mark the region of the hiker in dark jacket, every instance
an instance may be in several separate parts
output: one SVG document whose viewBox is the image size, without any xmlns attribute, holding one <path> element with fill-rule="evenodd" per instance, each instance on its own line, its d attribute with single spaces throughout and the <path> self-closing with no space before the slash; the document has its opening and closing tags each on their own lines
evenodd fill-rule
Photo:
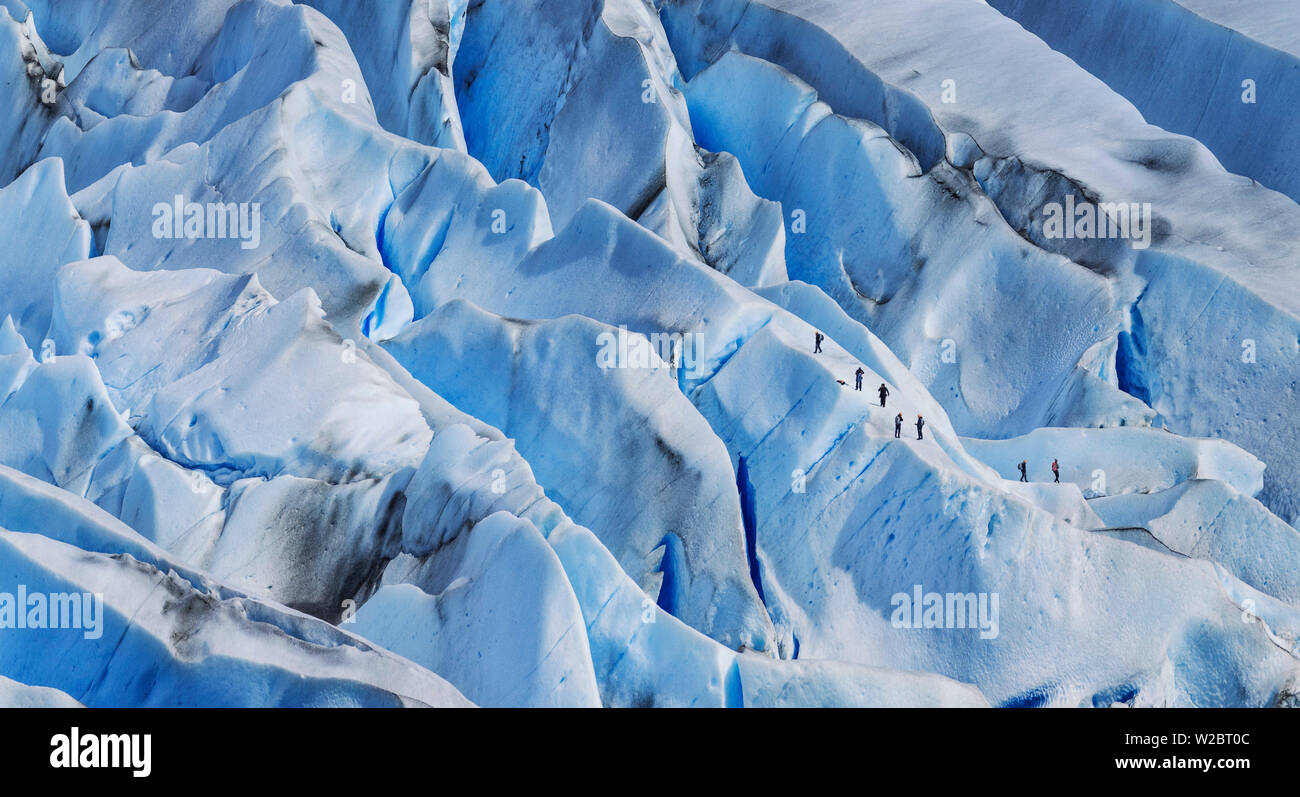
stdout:
<svg viewBox="0 0 1300 797">
<path fill-rule="evenodd" d="M 863 376 L 865 372 L 860 366 L 856 372 L 856 390 L 861 392 L 862 388 L 862 384 Z"/>
<path fill-rule="evenodd" d="M 900 413 L 896 415 L 895 422 L 895 438 L 901 438 L 901 427 L 903 423 L 903 415 Z"/>
<path fill-rule="evenodd" d="M 886 399 L 891 393 L 883 382 L 878 390 L 880 397 L 880 407 L 886 407 Z"/>
<path fill-rule="evenodd" d="M 821 353 L 822 351 L 821 344 L 824 339 L 824 335 L 818 331 L 815 334 L 815 344 L 814 353 Z"/>
<path fill-rule="evenodd" d="M 922 416 L 918 415 L 918 419 L 916 425 L 918 435 L 917 439 L 922 441 L 923 437 L 923 428 L 925 423 Z"/>
<path fill-rule="evenodd" d="M 1018 466 L 1020 473 L 1020 482 L 1028 482 L 1027 475 L 1027 462 L 1023 460 Z"/>
</svg>

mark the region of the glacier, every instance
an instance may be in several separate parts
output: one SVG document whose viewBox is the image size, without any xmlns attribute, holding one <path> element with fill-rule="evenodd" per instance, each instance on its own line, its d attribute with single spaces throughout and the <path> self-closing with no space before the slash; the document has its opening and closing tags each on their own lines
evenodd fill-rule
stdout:
<svg viewBox="0 0 1300 797">
<path fill-rule="evenodd" d="M 1106 14 L 1067 0 L 398 0 L 373 5 L 335 0 L 0 0 L 0 247 L 0 706 L 940 707 L 1285 706 L 1300 696 L 1300 265 L 1300 196 L 1291 159 L 1297 13 L 1274 0 L 1105 0 Z M 1141 236 L 1052 235 L 1051 207 L 1149 208 Z M 1238 73 L 1257 82 L 1258 104 L 1241 103 Z M 55 614 L 73 596 L 85 613 Z"/>
</svg>

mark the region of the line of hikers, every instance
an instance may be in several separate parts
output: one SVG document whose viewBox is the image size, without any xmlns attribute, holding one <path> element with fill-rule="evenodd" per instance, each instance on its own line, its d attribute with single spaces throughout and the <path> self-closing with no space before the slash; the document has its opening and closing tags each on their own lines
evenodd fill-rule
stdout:
<svg viewBox="0 0 1300 797">
<path fill-rule="evenodd" d="M 885 384 L 881 383 L 877 391 L 879 395 L 881 408 L 886 407 L 888 397 L 891 393 Z M 859 366 L 855 373 L 855 390 L 861 391 L 865 370 Z M 925 423 L 923 416 L 918 414 L 916 423 L 917 435 L 917 440 L 923 440 L 923 430 Z M 825 336 L 819 331 L 815 331 L 814 353 L 822 353 L 821 344 Z M 900 412 L 895 419 L 895 438 L 900 438 L 903 421 L 903 416 Z M 846 384 L 841 380 L 837 380 L 841 384 Z"/>
<path fill-rule="evenodd" d="M 880 407 L 885 407 L 890 392 L 885 384 L 881 383 L 877 391 L 880 398 Z M 859 366 L 855 373 L 855 390 L 861 391 L 865 370 Z M 822 353 L 821 345 L 825 337 L 820 331 L 815 331 L 814 346 L 814 353 Z M 904 418 L 900 412 L 894 419 L 895 427 L 895 438 L 900 438 Z M 923 440 L 923 430 L 925 423 L 923 416 L 918 414 L 916 423 L 917 435 L 917 440 Z M 1027 473 L 1027 461 L 1023 460 L 1018 466 L 1021 482 L 1028 482 Z M 1059 483 L 1059 462 L 1054 458 L 1051 467 L 1055 483 Z M 841 380 L 837 380 L 842 384 L 846 384 Z"/>
<path fill-rule="evenodd" d="M 1020 477 L 1019 481 L 1024 482 L 1028 482 L 1027 473 L 1027 461 L 1024 460 L 1017 466 L 1020 473 Z M 1051 466 L 1051 470 L 1054 476 L 1054 483 L 1060 483 L 1059 472 L 1059 463 L 1057 459 L 1053 459 Z"/>
</svg>

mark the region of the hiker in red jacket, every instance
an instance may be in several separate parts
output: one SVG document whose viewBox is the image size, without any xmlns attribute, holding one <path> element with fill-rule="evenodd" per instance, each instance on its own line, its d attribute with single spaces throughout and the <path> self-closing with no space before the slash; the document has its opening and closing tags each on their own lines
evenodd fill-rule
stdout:
<svg viewBox="0 0 1300 797">
<path fill-rule="evenodd" d="M 1055 482 L 1059 484 L 1059 466 L 1058 461 L 1054 459 L 1051 466 L 1051 469 L 1055 477 Z"/>
</svg>

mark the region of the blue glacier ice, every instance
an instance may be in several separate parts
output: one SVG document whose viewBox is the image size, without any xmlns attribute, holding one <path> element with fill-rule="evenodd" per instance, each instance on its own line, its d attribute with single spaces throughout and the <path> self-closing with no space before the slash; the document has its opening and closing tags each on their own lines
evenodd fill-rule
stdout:
<svg viewBox="0 0 1300 797">
<path fill-rule="evenodd" d="M 1300 214 L 1291 159 L 1297 15 L 1274 0 L 1105 0 L 1105 15 L 1062 0 L 398 0 L 374 5 L 332 0 L 0 0 L 0 546 L 0 706 L 768 707 L 773 706 L 1274 706 L 1300 696 L 1300 291 Z M 1150 208 L 1128 238 L 1052 234 L 1053 207 Z M 1239 73 L 1257 81 L 1258 103 L 1241 103 Z"/>
</svg>

